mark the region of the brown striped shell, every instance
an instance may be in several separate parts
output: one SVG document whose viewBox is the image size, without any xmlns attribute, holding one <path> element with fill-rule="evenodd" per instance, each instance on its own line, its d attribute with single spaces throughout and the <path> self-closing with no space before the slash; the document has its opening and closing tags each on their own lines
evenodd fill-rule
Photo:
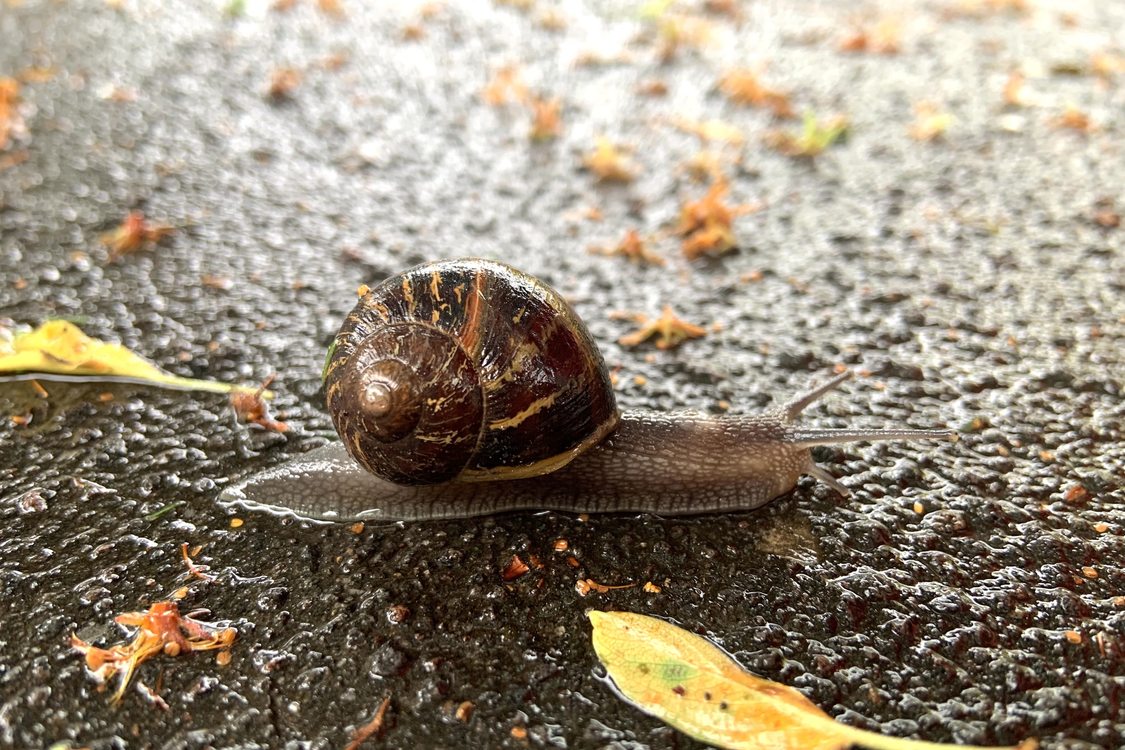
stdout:
<svg viewBox="0 0 1125 750">
<path fill-rule="evenodd" d="M 424 264 L 387 279 L 362 297 L 337 334 L 325 373 L 328 409 L 349 453 L 371 473 L 402 485 L 520 478 L 543 474 L 564 466 L 585 449 L 598 443 L 617 426 L 618 412 L 604 362 L 585 325 L 555 290 L 538 280 L 492 260 L 464 259 Z"/>
</svg>

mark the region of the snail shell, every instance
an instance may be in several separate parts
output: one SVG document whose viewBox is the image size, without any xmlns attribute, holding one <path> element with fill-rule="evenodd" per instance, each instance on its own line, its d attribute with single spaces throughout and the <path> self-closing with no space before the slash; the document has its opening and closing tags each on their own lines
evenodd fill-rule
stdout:
<svg viewBox="0 0 1125 750">
<path fill-rule="evenodd" d="M 368 291 L 348 316 L 336 338 L 325 373 L 327 402 L 337 431 L 351 456 L 371 473 L 397 484 L 416 484 L 526 478 L 557 470 L 612 432 L 620 418 L 603 359 L 585 325 L 557 292 L 536 279 L 496 262 L 455 260 L 419 266 Z"/>
</svg>

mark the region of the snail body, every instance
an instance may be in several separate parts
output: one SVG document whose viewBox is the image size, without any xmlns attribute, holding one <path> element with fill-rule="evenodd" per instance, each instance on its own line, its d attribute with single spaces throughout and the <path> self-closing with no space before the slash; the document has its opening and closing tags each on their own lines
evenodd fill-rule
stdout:
<svg viewBox="0 0 1125 750">
<path fill-rule="evenodd" d="M 804 408 L 849 377 L 846 372 L 762 415 L 718 417 L 691 413 L 619 412 L 601 354 L 582 321 L 557 292 L 542 282 L 497 262 L 467 258 L 417 266 L 369 290 L 348 316 L 334 341 L 325 370 L 326 401 L 341 440 L 254 476 L 224 491 L 224 501 L 292 511 L 304 516 L 333 520 L 368 518 L 404 520 L 474 516 L 525 509 L 601 512 L 638 511 L 669 515 L 756 508 L 792 489 L 802 474 L 815 476 L 845 495 L 848 491 L 811 459 L 811 446 L 855 441 L 947 437 L 944 431 L 803 429 L 792 424 Z"/>
</svg>

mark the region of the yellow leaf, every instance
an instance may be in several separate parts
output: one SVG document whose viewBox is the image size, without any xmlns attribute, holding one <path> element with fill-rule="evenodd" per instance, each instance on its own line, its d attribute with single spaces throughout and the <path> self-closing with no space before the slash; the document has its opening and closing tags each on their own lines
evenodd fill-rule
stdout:
<svg viewBox="0 0 1125 750">
<path fill-rule="evenodd" d="M 715 119 L 703 121 L 694 121 L 678 117 L 672 124 L 682 131 L 694 134 L 705 144 L 713 141 L 717 141 L 737 146 L 743 145 L 745 138 L 741 131 L 738 127 L 721 120 Z"/>
<path fill-rule="evenodd" d="M 959 747 L 963 750 L 982 750 L 968 746 L 956 746 L 883 736 L 837 723 L 793 688 L 756 677 L 743 670 L 732 658 L 708 641 L 659 619 L 633 613 L 590 611 L 588 615 L 593 626 L 593 647 L 620 692 L 633 704 L 700 741 L 732 750 L 843 750 L 854 744 L 879 750 L 935 750 Z M 1035 750 L 1037 742 L 1030 738 L 1013 750 Z"/>
<path fill-rule="evenodd" d="M 112 344 L 88 337 L 74 324 L 64 320 L 48 320 L 34 330 L 18 332 L 9 338 L 0 337 L 0 374 L 33 373 L 68 376 L 80 379 L 106 379 L 139 382 L 163 387 L 224 393 L 257 390 L 243 386 L 178 377 L 165 372 L 152 363 L 118 344 Z M 271 398 L 273 394 L 265 391 L 263 398 Z"/>
</svg>

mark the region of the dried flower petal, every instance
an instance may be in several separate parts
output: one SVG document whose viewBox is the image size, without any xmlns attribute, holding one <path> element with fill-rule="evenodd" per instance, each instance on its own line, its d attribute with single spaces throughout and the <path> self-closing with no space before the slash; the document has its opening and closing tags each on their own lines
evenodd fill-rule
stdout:
<svg viewBox="0 0 1125 750">
<path fill-rule="evenodd" d="M 585 156 L 582 161 L 584 167 L 596 175 L 600 181 L 609 182 L 630 182 L 636 177 L 637 168 L 633 160 L 624 153 L 622 148 L 603 138 L 597 138 L 594 150 Z"/>
<path fill-rule="evenodd" d="M 204 572 L 208 566 L 197 566 L 192 559 L 187 543 L 181 543 L 181 555 L 190 575 L 201 580 L 208 581 L 214 581 L 215 577 Z M 198 548 L 195 553 L 198 554 Z"/>
<path fill-rule="evenodd" d="M 684 238 L 681 248 L 684 255 L 688 260 L 695 260 L 704 256 L 714 256 L 726 253 L 736 247 L 736 239 L 731 228 L 718 224 L 711 224 L 697 230 Z"/>
<path fill-rule="evenodd" d="M 497 106 L 506 104 L 511 101 L 522 102 L 527 102 L 529 98 L 529 91 L 522 81 L 522 75 L 519 66 L 510 63 L 498 69 L 482 91 L 482 97 L 488 105 Z"/>
<path fill-rule="evenodd" d="M 756 73 L 748 69 L 735 69 L 725 74 L 719 81 L 719 88 L 732 102 L 769 109 L 778 117 L 793 118 L 795 114 L 787 94 L 764 86 Z"/>
<path fill-rule="evenodd" d="M 120 672 L 119 685 L 113 696 L 112 702 L 120 701 L 138 666 L 152 657 L 162 653 L 173 657 L 193 651 L 221 649 L 229 649 L 238 634 L 233 628 L 223 628 L 180 615 L 176 602 L 162 601 L 152 605 L 146 612 L 125 613 L 114 618 L 118 624 L 139 629 L 130 643 L 105 649 L 90 645 L 72 634 L 71 645 L 84 654 L 87 667 L 98 682 L 106 682 Z"/>
<path fill-rule="evenodd" d="M 622 240 L 616 246 L 609 248 L 593 247 L 589 249 L 592 253 L 610 256 L 619 255 L 624 257 L 633 262 L 640 262 L 663 266 L 666 262 L 665 259 L 649 250 L 644 240 L 636 229 L 629 229 Z"/>
<path fill-rule="evenodd" d="M 613 586 L 601 584 L 592 579 L 587 578 L 577 581 L 575 587 L 576 591 L 582 596 L 586 596 L 591 591 L 595 591 L 598 593 L 607 593 L 612 590 L 628 589 L 636 586 L 637 582 L 623 585 L 613 585 Z"/>
<path fill-rule="evenodd" d="M 1100 78 L 1107 80 L 1125 73 L 1125 56 L 1108 52 L 1096 52 L 1091 57 L 1091 61 L 1090 66 L 1093 73 Z"/>
<path fill-rule="evenodd" d="M 274 101 L 278 101 L 290 98 L 301 83 L 302 77 L 300 71 L 291 67 L 281 67 L 276 69 L 271 73 L 266 92 L 268 97 Z"/>
<path fill-rule="evenodd" d="M 268 431 L 277 432 L 286 432 L 290 429 L 287 423 L 275 420 L 270 417 L 268 406 L 263 398 L 263 394 L 267 391 L 269 385 L 274 381 L 276 374 L 271 374 L 256 391 L 240 391 L 232 392 L 229 397 L 231 405 L 241 422 L 257 424 Z"/>
<path fill-rule="evenodd" d="M 680 118 L 673 121 L 673 125 L 679 129 L 696 135 L 705 146 L 712 141 L 717 141 L 737 146 L 742 145 L 746 138 L 738 127 L 717 119 L 713 119 L 705 121 L 694 121 Z"/>
<path fill-rule="evenodd" d="M 916 119 L 907 130 L 913 139 L 921 141 L 932 141 L 942 137 L 953 121 L 953 117 L 930 102 L 921 102 L 915 106 Z"/>
<path fill-rule="evenodd" d="M 535 141 L 549 140 L 558 137 L 561 133 L 561 115 L 562 103 L 560 98 L 544 99 L 534 95 L 529 102 L 532 112 L 532 124 L 528 136 Z"/>
<path fill-rule="evenodd" d="M 23 118 L 19 110 L 20 98 L 20 83 L 16 79 L 8 77 L 0 77 L 0 151 L 4 150 L 9 144 L 12 138 L 24 134 L 26 130 Z"/>
<path fill-rule="evenodd" d="M 342 0 L 317 0 L 317 5 L 319 10 L 326 15 L 339 19 L 344 18 L 346 15 L 343 5 Z"/>
<path fill-rule="evenodd" d="M 678 318 L 674 313 L 671 307 L 666 305 L 660 317 L 653 319 L 641 313 L 633 317 L 641 324 L 637 330 L 618 339 L 619 344 L 629 347 L 636 346 L 652 338 L 656 339 L 655 344 L 658 349 L 670 349 L 689 339 L 706 336 L 706 329 Z"/>
<path fill-rule="evenodd" d="M 1007 79 L 1003 88 L 1003 99 L 1005 104 L 1011 106 L 1020 107 L 1027 106 L 1029 102 L 1024 90 L 1025 78 L 1023 74 L 1018 71 L 1012 71 Z"/>
<path fill-rule="evenodd" d="M 109 261 L 114 261 L 126 254 L 132 253 L 158 243 L 166 236 L 174 231 L 174 227 L 164 224 L 150 224 L 145 218 L 141 211 L 131 211 L 117 228 L 102 235 L 101 242 L 109 248 Z"/>
<path fill-rule="evenodd" d="M 902 27 L 899 21 L 895 19 L 881 19 L 870 28 L 858 27 L 838 45 L 838 49 L 843 52 L 867 52 L 886 55 L 898 54 L 901 50 Z"/>
<path fill-rule="evenodd" d="M 728 206 L 722 201 L 728 190 L 728 183 L 724 180 L 716 180 L 702 199 L 685 203 L 681 210 L 680 222 L 674 230 L 676 234 L 684 235 L 682 250 L 689 261 L 707 254 L 720 254 L 734 248 L 736 243 L 732 227 L 734 217 L 761 210 L 762 204 L 745 204 L 737 206 Z"/>
<path fill-rule="evenodd" d="M 657 52 L 661 61 L 669 62 L 677 56 L 680 50 L 686 47 L 700 49 L 708 45 L 713 37 L 713 24 L 706 19 L 684 14 L 661 13 L 657 20 L 658 47 Z"/>
<path fill-rule="evenodd" d="M 1068 106 L 1061 115 L 1058 116 L 1051 121 L 1055 127 L 1075 130 L 1084 133 L 1089 133 L 1097 130 L 1097 127 L 1088 114 L 1073 106 Z"/>
</svg>

